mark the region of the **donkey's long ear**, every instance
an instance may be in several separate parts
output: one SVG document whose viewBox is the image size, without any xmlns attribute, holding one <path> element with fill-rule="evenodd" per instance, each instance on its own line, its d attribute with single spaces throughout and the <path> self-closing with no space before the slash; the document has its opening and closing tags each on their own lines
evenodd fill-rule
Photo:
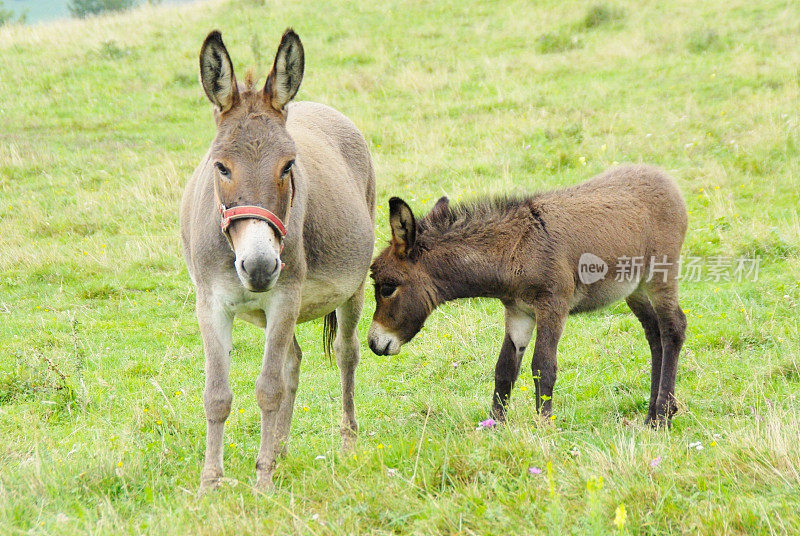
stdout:
<svg viewBox="0 0 800 536">
<path fill-rule="evenodd" d="M 290 27 L 284 33 L 276 55 L 272 69 L 267 78 L 264 90 L 265 97 L 274 109 L 282 111 L 284 107 L 298 92 L 302 80 L 304 69 L 304 49 L 299 37 Z"/>
<path fill-rule="evenodd" d="M 449 198 L 446 196 L 442 196 L 436 203 L 433 208 L 431 212 L 431 217 L 437 219 L 444 217 L 449 211 Z"/>
<path fill-rule="evenodd" d="M 416 220 L 409 206 L 401 199 L 397 197 L 393 197 L 389 200 L 390 210 L 390 224 L 392 232 L 392 244 L 397 255 L 402 258 L 408 256 L 415 243 L 416 237 Z"/>
<path fill-rule="evenodd" d="M 223 42 L 219 31 L 212 31 L 206 38 L 202 46 L 200 54 L 200 71 L 202 85 L 210 101 L 218 108 L 219 112 L 227 112 L 238 102 L 239 96 L 232 64 L 229 55 Z"/>
</svg>

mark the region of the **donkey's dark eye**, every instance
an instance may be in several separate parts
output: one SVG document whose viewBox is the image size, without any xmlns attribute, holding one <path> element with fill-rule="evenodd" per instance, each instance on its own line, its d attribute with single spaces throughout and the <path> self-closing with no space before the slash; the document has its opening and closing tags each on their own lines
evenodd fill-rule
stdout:
<svg viewBox="0 0 800 536">
<path fill-rule="evenodd" d="M 281 174 L 281 178 L 285 179 L 286 178 L 287 178 L 292 169 L 292 168 L 294 164 L 294 160 L 292 160 L 287 163 L 284 167 Z"/>
<path fill-rule="evenodd" d="M 398 286 L 391 284 L 383 284 L 380 288 L 380 294 L 383 298 L 387 298 L 392 296 L 395 292 Z"/>
<path fill-rule="evenodd" d="M 223 178 L 228 179 L 230 178 L 231 174 L 230 169 L 220 162 L 215 162 L 215 166 L 217 170 Z"/>
</svg>

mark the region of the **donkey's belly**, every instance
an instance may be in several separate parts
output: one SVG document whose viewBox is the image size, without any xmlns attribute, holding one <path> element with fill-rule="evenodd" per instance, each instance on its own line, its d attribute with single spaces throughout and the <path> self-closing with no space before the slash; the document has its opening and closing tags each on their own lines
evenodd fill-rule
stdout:
<svg viewBox="0 0 800 536">
<path fill-rule="evenodd" d="M 612 279 L 604 281 L 593 283 L 587 286 L 582 284 L 577 287 L 570 305 L 570 312 L 575 313 L 586 312 L 598 309 L 612 304 L 626 298 L 638 287 L 639 283 L 638 279 L 626 281 L 616 281 Z"/>
<path fill-rule="evenodd" d="M 364 274 L 359 278 L 350 277 L 335 281 L 311 278 L 307 279 L 303 286 L 301 308 L 298 323 L 305 322 L 326 315 L 334 310 L 354 294 L 364 279 Z"/>
</svg>

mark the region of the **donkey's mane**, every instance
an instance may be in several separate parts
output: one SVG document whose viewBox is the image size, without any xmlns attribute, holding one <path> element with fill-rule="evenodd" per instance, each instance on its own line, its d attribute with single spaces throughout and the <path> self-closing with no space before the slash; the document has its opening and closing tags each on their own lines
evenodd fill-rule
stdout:
<svg viewBox="0 0 800 536">
<path fill-rule="evenodd" d="M 418 232 L 421 237 L 434 239 L 465 234 L 483 229 L 488 225 L 501 222 L 508 217 L 518 213 L 523 209 L 527 216 L 532 215 L 541 224 L 542 228 L 546 230 L 544 223 L 535 207 L 535 200 L 540 194 L 526 196 L 514 197 L 505 196 L 491 199 L 470 201 L 441 209 L 436 207 L 418 222 Z"/>
</svg>

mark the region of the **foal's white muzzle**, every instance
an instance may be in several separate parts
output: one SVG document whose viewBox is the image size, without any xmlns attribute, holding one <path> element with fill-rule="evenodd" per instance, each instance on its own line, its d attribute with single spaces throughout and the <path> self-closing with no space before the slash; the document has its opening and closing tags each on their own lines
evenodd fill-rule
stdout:
<svg viewBox="0 0 800 536">
<path fill-rule="evenodd" d="M 235 255 L 235 268 L 240 281 L 245 288 L 253 292 L 264 292 L 272 289 L 276 284 L 282 268 L 280 256 L 281 246 L 279 237 L 276 231 L 268 222 L 254 219 L 238 222 L 243 228 L 232 236 L 233 247 Z"/>
<path fill-rule="evenodd" d="M 370 327 L 368 335 L 368 343 L 371 350 L 378 355 L 394 355 L 398 354 L 403 343 L 397 335 L 389 331 L 380 323 L 373 321 Z"/>
</svg>

